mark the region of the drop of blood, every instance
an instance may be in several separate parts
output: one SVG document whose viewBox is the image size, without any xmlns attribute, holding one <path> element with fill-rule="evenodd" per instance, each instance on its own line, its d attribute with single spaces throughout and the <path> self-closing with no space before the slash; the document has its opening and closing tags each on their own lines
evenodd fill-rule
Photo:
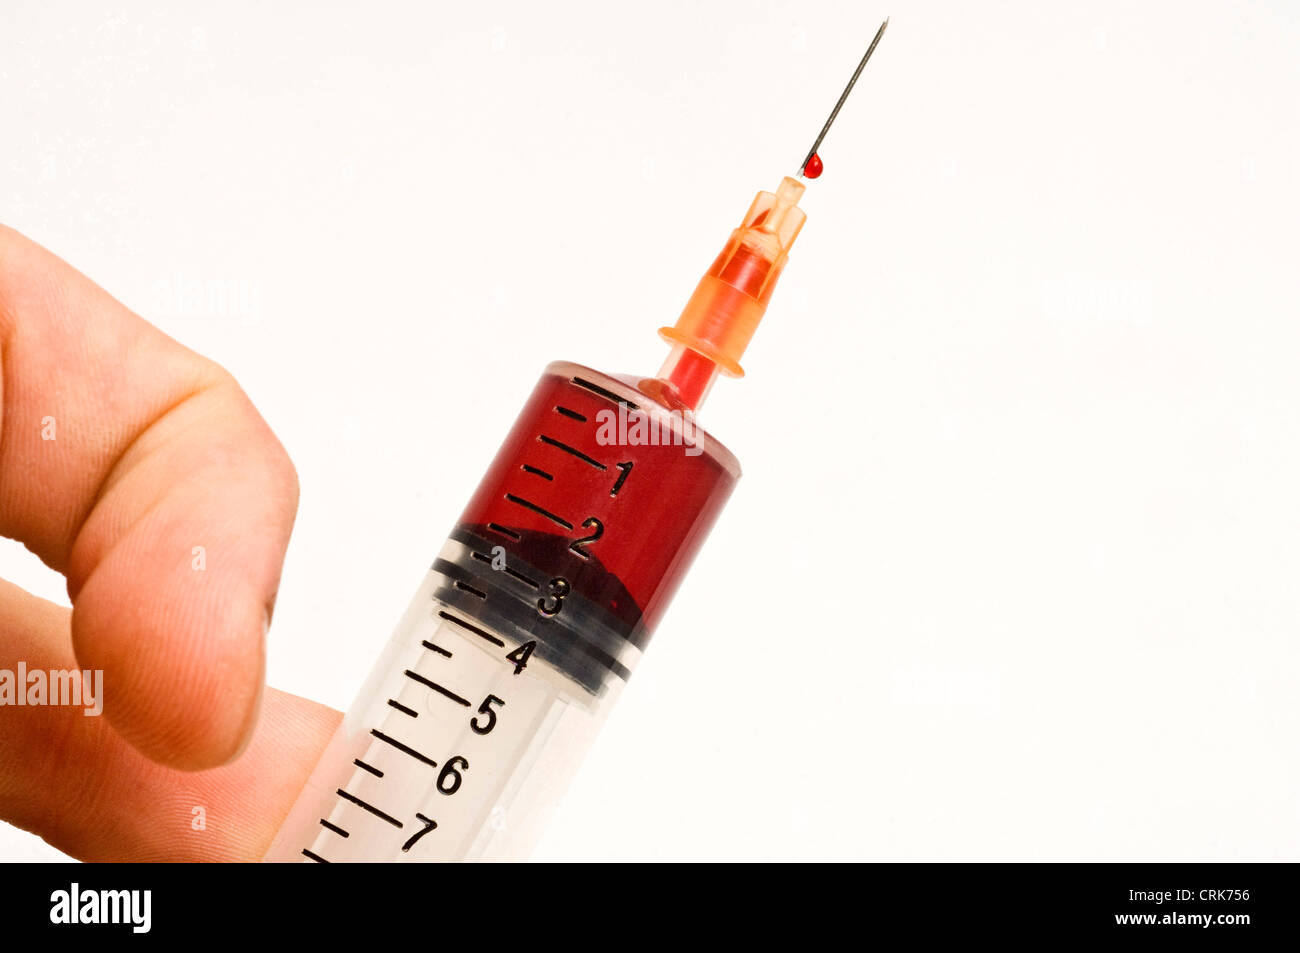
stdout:
<svg viewBox="0 0 1300 953">
<path fill-rule="evenodd" d="M 810 179 L 816 179 L 822 174 L 824 166 L 822 160 L 815 152 L 807 161 L 803 170 L 804 176 Z"/>
</svg>

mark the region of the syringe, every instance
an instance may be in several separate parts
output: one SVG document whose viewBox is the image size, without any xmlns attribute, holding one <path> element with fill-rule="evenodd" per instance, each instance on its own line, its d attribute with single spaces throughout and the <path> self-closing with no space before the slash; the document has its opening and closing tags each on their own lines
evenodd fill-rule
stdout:
<svg viewBox="0 0 1300 953">
<path fill-rule="evenodd" d="M 798 206 L 807 179 L 820 175 L 819 145 L 888 24 L 884 22 L 795 177 L 785 177 L 775 192 L 760 192 L 693 294 L 676 324 L 659 330 L 672 349 L 656 378 L 614 376 L 562 361 L 548 366 L 355 701 L 330 742 L 267 853 L 266 861 L 381 861 L 496 860 L 524 858 L 610 709 L 741 473 L 736 457 L 693 422 L 717 375 L 743 376 L 739 360 L 762 317 L 806 214 Z"/>
</svg>

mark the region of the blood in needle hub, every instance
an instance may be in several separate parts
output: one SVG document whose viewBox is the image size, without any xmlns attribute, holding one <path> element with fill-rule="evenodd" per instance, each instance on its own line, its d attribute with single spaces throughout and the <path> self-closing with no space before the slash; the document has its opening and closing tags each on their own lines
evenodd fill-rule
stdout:
<svg viewBox="0 0 1300 953">
<path fill-rule="evenodd" d="M 883 24 L 795 177 L 785 177 L 774 192 L 760 192 L 674 323 L 660 331 L 672 350 L 656 378 L 617 377 L 561 361 L 547 367 L 362 689 L 282 825 L 265 859 L 321 862 L 504 859 L 524 857 L 633 667 L 740 476 L 732 454 L 693 422 L 717 375 L 743 376 L 739 360 L 758 326 L 806 216 L 798 206 L 805 184 L 823 171 L 817 150 L 885 29 Z"/>
</svg>

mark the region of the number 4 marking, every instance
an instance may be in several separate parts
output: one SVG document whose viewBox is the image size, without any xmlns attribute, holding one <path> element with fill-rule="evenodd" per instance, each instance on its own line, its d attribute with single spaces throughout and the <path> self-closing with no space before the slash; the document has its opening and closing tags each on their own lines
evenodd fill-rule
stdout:
<svg viewBox="0 0 1300 953">
<path fill-rule="evenodd" d="M 507 660 L 513 662 L 515 666 L 514 674 L 517 675 L 521 673 L 526 666 L 536 646 L 536 641 L 530 641 L 521 645 L 515 650 L 506 656 Z"/>
</svg>

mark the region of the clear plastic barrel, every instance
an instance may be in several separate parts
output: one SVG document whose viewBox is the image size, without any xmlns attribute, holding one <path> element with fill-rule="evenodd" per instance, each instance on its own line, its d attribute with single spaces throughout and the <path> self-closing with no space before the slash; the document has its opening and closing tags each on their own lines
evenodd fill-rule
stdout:
<svg viewBox="0 0 1300 953">
<path fill-rule="evenodd" d="M 348 712 L 268 852 L 266 861 L 380 861 L 503 860 L 525 858 L 619 692 L 620 680 L 597 698 L 515 641 L 433 598 L 444 578 L 431 571 L 352 709 Z M 624 659 L 630 669 L 636 649 L 628 645 Z"/>
</svg>

